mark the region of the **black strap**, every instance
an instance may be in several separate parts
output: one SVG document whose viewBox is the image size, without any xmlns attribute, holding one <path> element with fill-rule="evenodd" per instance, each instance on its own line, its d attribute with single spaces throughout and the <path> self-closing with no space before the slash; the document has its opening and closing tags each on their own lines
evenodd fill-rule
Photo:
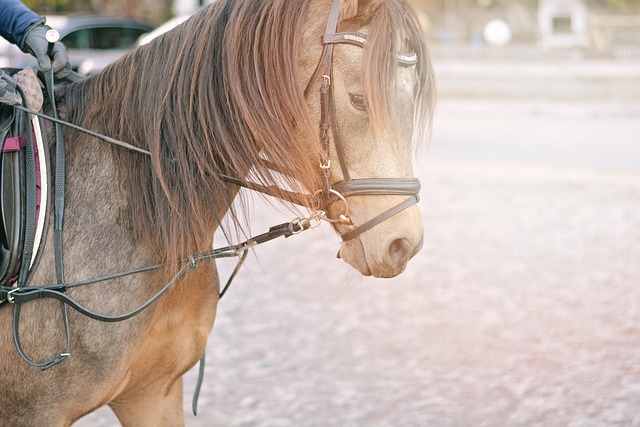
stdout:
<svg viewBox="0 0 640 427">
<path fill-rule="evenodd" d="M 95 137 L 111 144 L 147 155 L 152 155 L 149 151 L 132 145 L 123 141 L 115 139 L 105 135 L 89 130 L 77 125 L 58 119 L 60 118 L 55 117 L 20 106 L 15 106 L 15 108 L 29 113 L 42 118 L 48 121 L 74 129 L 81 132 Z"/>
<path fill-rule="evenodd" d="M 222 174 L 217 175 L 224 181 L 228 183 L 254 191 L 270 196 L 279 198 L 288 202 L 296 204 L 300 204 L 301 201 L 305 199 L 310 200 L 312 195 L 285 190 L 273 185 L 264 185 L 253 182 L 243 180 Z"/>
<path fill-rule="evenodd" d="M 199 361 L 199 365 L 197 381 L 192 400 L 192 411 L 195 416 L 197 416 L 198 408 L 198 402 L 201 389 L 203 382 L 205 370 L 206 356 L 206 351 L 202 356 Z"/>
<path fill-rule="evenodd" d="M 35 362 L 27 356 L 22 347 L 19 334 L 19 327 L 21 311 L 21 305 L 18 303 L 14 309 L 13 334 L 14 343 L 19 354 L 29 365 L 40 368 L 44 371 L 60 363 L 70 356 L 69 350 L 71 345 L 70 340 L 70 334 L 67 309 L 65 305 L 61 303 L 61 307 L 66 336 L 66 345 L 67 351 L 59 353 L 47 361 L 41 363 Z"/>
<path fill-rule="evenodd" d="M 352 239 L 375 226 L 376 225 L 401 212 L 411 206 L 419 202 L 419 195 L 416 194 L 390 209 L 364 223 L 358 226 L 354 229 L 342 235 L 341 237 L 344 242 Z"/>
<path fill-rule="evenodd" d="M 23 245 L 22 260 L 18 280 L 18 286 L 23 286 L 27 284 L 30 267 L 33 255 L 33 251 L 36 229 L 36 208 L 37 202 L 36 189 L 37 181 L 36 176 L 35 153 L 32 135 L 31 117 L 28 113 L 20 112 L 19 116 L 24 124 L 24 128 L 21 131 L 25 133 L 26 138 L 25 155 L 25 183 L 26 187 L 25 196 L 26 201 L 24 247 Z M 27 99 L 25 95 L 20 86 L 16 87 L 23 99 Z"/>
<path fill-rule="evenodd" d="M 64 140 L 60 123 L 55 122 L 56 148 L 55 177 L 54 210 L 54 250 L 55 256 L 56 276 L 58 283 L 64 283 L 63 237 L 65 197 L 66 173 L 66 150 Z M 45 75 L 45 84 L 54 119 L 59 120 L 55 101 L 54 82 L 54 76 L 53 71 L 51 68 Z"/>
<path fill-rule="evenodd" d="M 66 189 L 66 149 L 61 126 L 56 121 L 55 125 L 56 147 L 56 155 L 54 185 L 54 253 L 56 273 L 56 279 L 59 284 L 64 284 L 63 228 L 64 222 L 65 193 Z M 67 347 L 65 352 L 61 353 L 50 360 L 42 369 L 47 369 L 61 362 L 70 355 L 70 334 L 67 308 L 64 301 L 60 301 L 67 340 Z M 58 114 L 55 99 L 53 67 L 45 73 L 45 85 L 52 110 L 52 116 L 58 120 Z"/>
<path fill-rule="evenodd" d="M 125 314 L 113 316 L 99 314 L 81 305 L 65 293 L 66 286 L 62 285 L 58 285 L 37 287 L 30 287 L 18 288 L 18 291 L 11 293 L 7 300 L 17 306 L 38 299 L 48 298 L 57 300 L 67 305 L 82 314 L 92 319 L 103 322 L 120 322 L 131 318 L 145 310 L 155 302 L 168 291 L 190 266 L 189 264 L 185 264 L 178 272 L 161 290 L 139 307 Z"/>
</svg>

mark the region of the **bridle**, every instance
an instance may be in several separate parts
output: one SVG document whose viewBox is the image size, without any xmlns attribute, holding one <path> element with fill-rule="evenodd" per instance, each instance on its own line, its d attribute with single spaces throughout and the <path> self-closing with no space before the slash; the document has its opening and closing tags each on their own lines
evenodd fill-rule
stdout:
<svg viewBox="0 0 640 427">
<path fill-rule="evenodd" d="M 415 204 L 419 201 L 420 181 L 416 178 L 372 178 L 352 179 L 346 162 L 343 142 L 339 136 L 335 110 L 333 76 L 333 52 L 335 44 L 347 44 L 365 48 L 367 41 L 366 34 L 355 32 L 337 32 L 341 1 L 334 0 L 330 10 L 323 38 L 323 53 L 305 91 L 305 95 L 321 72 L 320 97 L 321 108 L 320 127 L 320 138 L 323 150 L 320 165 L 323 189 L 317 191 L 314 196 L 321 195 L 324 208 L 338 199 L 344 204 L 344 212 L 335 219 L 328 218 L 325 214 L 322 218 L 330 222 L 354 225 L 349 215 L 349 206 L 346 198 L 350 196 L 378 195 L 410 196 L 404 201 L 361 224 L 357 224 L 352 229 L 341 235 L 342 241 L 349 241 L 375 226 Z M 330 155 L 331 139 L 332 134 L 337 157 L 342 174 L 343 180 L 334 184 L 331 183 L 331 166 Z M 417 55 L 413 53 L 401 53 L 397 58 L 401 65 L 409 66 L 417 64 Z"/>
<path fill-rule="evenodd" d="M 58 118 L 54 100 L 52 70 L 45 75 L 45 85 L 52 105 L 53 117 L 24 107 L 17 108 L 55 123 L 56 141 L 56 158 L 54 226 L 54 249 L 57 283 L 43 286 L 28 286 L 28 279 L 20 280 L 16 286 L 0 286 L 0 309 L 4 302 L 15 306 L 13 328 L 14 342 L 19 354 L 28 364 L 45 370 L 61 362 L 70 356 L 70 339 L 67 306 L 92 319 L 104 322 L 119 322 L 135 316 L 150 306 L 171 289 L 176 282 L 190 269 L 195 269 L 199 263 L 213 259 L 236 257 L 239 261 L 220 293 L 221 298 L 236 275 L 252 247 L 279 237 L 288 237 L 308 229 L 321 220 L 354 227 L 341 236 L 343 241 L 348 241 L 413 205 L 419 201 L 420 181 L 416 178 L 375 178 L 351 179 L 345 159 L 344 148 L 337 129 L 332 80 L 333 49 L 336 44 L 349 44 L 364 48 L 367 41 L 366 35 L 358 32 L 336 33 L 341 1 L 334 0 L 330 10 L 323 39 L 323 51 L 318 64 L 307 86 L 307 91 L 321 74 L 320 95 L 321 106 L 320 135 L 323 152 L 320 166 L 322 177 L 322 189 L 307 195 L 286 191 L 224 175 L 219 176 L 224 181 L 269 195 L 275 195 L 295 203 L 306 198 L 309 206 L 316 204 L 318 208 L 308 216 L 271 227 L 268 232 L 252 237 L 244 242 L 186 257 L 178 261 L 180 268 L 173 278 L 159 291 L 142 305 L 128 313 L 114 316 L 102 315 L 85 308 L 65 293 L 69 289 L 160 269 L 163 265 L 154 265 L 73 283 L 66 282 L 64 277 L 62 239 L 65 198 L 65 147 L 60 125 L 68 126 L 112 144 L 150 156 L 148 151 L 110 137 L 93 132 Z M 43 363 L 36 363 L 28 358 L 20 345 L 19 330 L 20 306 L 30 301 L 43 298 L 54 299 L 61 303 L 67 340 L 66 350 Z M 348 196 L 379 195 L 409 196 L 406 200 L 361 224 L 354 225 L 349 217 Z M 342 181 L 332 184 L 330 155 L 331 135 L 333 140 L 343 177 Z M 336 201 L 344 202 L 344 211 L 336 218 L 329 218 L 325 210 Z M 417 55 L 412 53 L 398 55 L 399 64 L 409 66 L 417 64 Z M 194 413 L 203 373 L 204 361 L 203 355 L 194 400 Z M 274 164 L 269 164 L 276 172 L 281 170 Z"/>
</svg>

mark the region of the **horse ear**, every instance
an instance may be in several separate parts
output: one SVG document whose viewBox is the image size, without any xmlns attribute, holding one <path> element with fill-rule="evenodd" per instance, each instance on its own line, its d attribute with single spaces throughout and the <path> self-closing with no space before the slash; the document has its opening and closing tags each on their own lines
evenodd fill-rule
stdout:
<svg viewBox="0 0 640 427">
<path fill-rule="evenodd" d="M 366 17 L 374 11 L 385 0 L 342 0 L 342 8 L 340 17 L 340 21 L 350 20 L 357 17 L 366 19 Z"/>
</svg>

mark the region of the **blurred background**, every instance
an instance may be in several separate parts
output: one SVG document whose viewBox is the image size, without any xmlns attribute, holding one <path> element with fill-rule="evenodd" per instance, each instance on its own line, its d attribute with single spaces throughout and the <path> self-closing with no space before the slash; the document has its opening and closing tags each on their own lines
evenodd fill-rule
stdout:
<svg viewBox="0 0 640 427">
<path fill-rule="evenodd" d="M 613 59 L 627 61 L 640 61 L 640 0 L 413 0 L 419 12 L 435 60 L 461 60 L 513 62 L 530 61 L 568 61 Z M 123 53 L 112 52 L 108 56 L 104 51 L 125 50 L 134 46 L 141 35 L 162 24 L 165 31 L 181 22 L 210 0 L 144 0 L 133 2 L 125 0 L 25 0 L 26 4 L 39 13 L 47 16 L 50 25 L 61 30 L 63 39 L 77 59 L 75 50 L 83 50 L 84 57 L 98 56 L 97 63 L 79 70 L 86 75 L 100 69 Z M 0 67 L 29 61 L 16 50 L 0 44 Z M 121 18 L 110 22 L 104 16 Z M 91 15 L 103 15 L 101 20 Z M 77 70 L 81 64 L 74 64 Z"/>
<path fill-rule="evenodd" d="M 186 373 L 185 404 L 188 426 L 640 426 L 640 0 L 582 0 L 425 0 L 416 1 L 429 43 L 438 85 L 438 103 L 431 140 L 419 146 L 415 170 L 422 183 L 421 208 L 425 225 L 425 246 L 400 276 L 390 280 L 363 279 L 334 257 L 340 240 L 328 226 L 258 248 L 221 303 L 209 343 L 205 382 L 197 418 L 188 413 L 197 371 Z M 59 1 L 27 1 L 38 13 L 68 17 L 90 13 L 124 16 L 143 26 L 116 55 L 150 38 L 186 18 L 202 4 L 196 1 Z M 257 199 L 251 224 L 257 234 L 290 217 Z M 78 423 L 83 426 L 113 426 L 118 421 L 104 408 Z M 98 71 L 107 60 L 80 61 L 76 68 L 87 74 Z M 225 278 L 234 266 L 221 263 L 219 269 Z M 90 35 L 74 46 L 81 49 L 97 36 Z"/>
<path fill-rule="evenodd" d="M 495 0 L 412 0 L 420 11 L 427 35 L 431 41 L 447 45 L 457 45 L 458 49 L 449 55 L 475 57 L 480 55 L 479 47 L 483 45 L 498 46 L 510 45 L 522 48 L 510 52 L 494 50 L 493 55 L 512 58 L 533 55 L 533 51 L 525 46 L 537 45 L 552 49 L 567 49 L 572 56 L 607 56 L 619 58 L 638 58 L 637 44 L 640 37 L 640 0 L 521 0 L 517 1 Z M 126 0 L 24 0 L 25 4 L 44 15 L 63 15 L 92 13 L 125 16 L 143 21 L 156 27 L 176 15 L 190 14 L 212 0 L 142 0 L 134 2 Z M 537 57 L 564 57 L 561 53 L 542 55 L 539 50 Z"/>
</svg>

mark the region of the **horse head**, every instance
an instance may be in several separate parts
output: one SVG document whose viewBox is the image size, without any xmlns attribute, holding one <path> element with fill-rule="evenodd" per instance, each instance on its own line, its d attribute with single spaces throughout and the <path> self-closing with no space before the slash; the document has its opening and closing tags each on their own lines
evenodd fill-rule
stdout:
<svg viewBox="0 0 640 427">
<path fill-rule="evenodd" d="M 338 256 L 364 274 L 379 277 L 393 277 L 404 271 L 408 261 L 421 249 L 423 241 L 423 227 L 420 213 L 416 205 L 419 182 L 413 176 L 413 142 L 422 137 L 433 108 L 433 75 L 418 22 L 411 9 L 403 1 L 349 0 L 342 2 L 340 11 L 327 26 L 311 27 L 305 33 L 304 47 L 321 40 L 324 48 L 319 65 L 316 51 L 305 49 L 300 52 L 301 67 L 310 80 L 307 90 L 307 105 L 314 122 L 325 123 L 331 128 L 329 158 L 320 161 L 330 166 L 332 187 L 342 193 L 340 198 L 328 208 L 328 218 L 338 218 L 348 210 L 348 220 L 334 221 L 334 226 L 343 240 Z M 317 1 L 308 9 L 308 14 L 328 14 L 331 21 L 331 9 L 337 2 Z M 330 83 L 329 95 L 323 101 L 323 86 Z"/>
</svg>

